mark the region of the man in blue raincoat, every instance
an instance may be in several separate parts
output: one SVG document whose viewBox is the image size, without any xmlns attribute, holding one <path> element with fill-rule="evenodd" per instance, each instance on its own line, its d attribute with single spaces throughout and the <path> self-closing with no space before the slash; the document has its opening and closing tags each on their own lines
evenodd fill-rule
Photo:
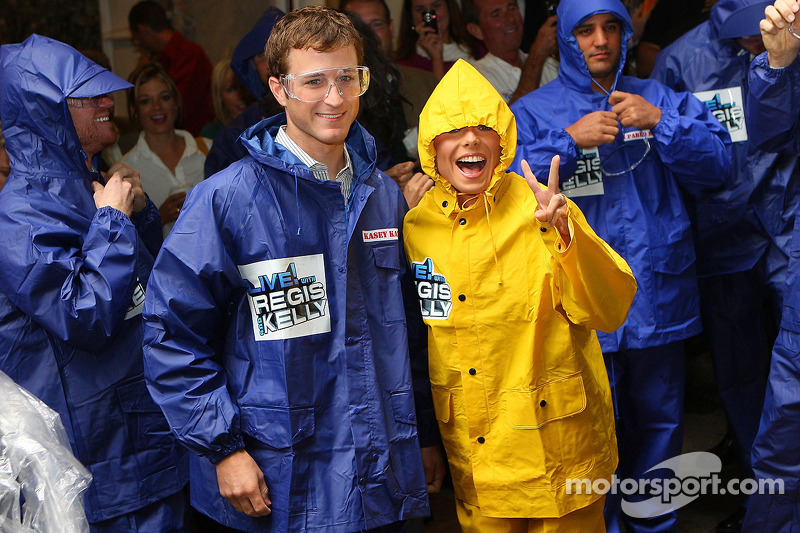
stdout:
<svg viewBox="0 0 800 533">
<path fill-rule="evenodd" d="M 599 333 L 617 411 L 617 432 L 620 455 L 619 478 L 663 477 L 657 473 L 642 474 L 658 463 L 681 454 L 683 418 L 684 364 L 682 340 L 701 331 L 690 220 L 682 197 L 684 190 L 697 195 L 703 190 L 726 185 L 729 169 L 729 135 L 704 105 L 690 94 L 677 94 L 658 82 L 623 76 L 624 58 L 632 30 L 629 14 L 619 0 L 562 0 L 558 8 L 558 40 L 561 60 L 559 78 L 517 101 L 512 107 L 518 122 L 518 151 L 511 169 L 519 173 L 521 160 L 526 158 L 536 176 L 544 176 L 552 155 L 561 155 L 562 191 L 577 203 L 599 235 L 629 263 L 640 286 L 625 324 L 613 334 Z M 625 519 L 630 531 L 666 531 L 674 529 L 677 517 L 674 511 L 647 518 L 652 512 L 637 508 Z M 620 494 L 607 497 L 606 514 L 609 531 L 619 530 Z M 629 501 L 646 500 L 648 493 L 625 497 Z"/>
<path fill-rule="evenodd" d="M 428 514 L 427 488 L 438 490 L 442 468 L 434 445 L 435 426 L 426 365 L 423 324 L 406 271 L 401 232 L 406 200 L 392 180 L 375 168 L 375 141 L 355 122 L 359 100 L 368 85 L 360 37 L 344 14 L 325 8 L 311 7 L 293 11 L 277 22 L 267 44 L 270 89 L 287 113 L 264 120 L 244 132 L 240 138 L 250 155 L 193 188 L 155 264 L 145 305 L 145 365 L 149 388 L 181 442 L 192 451 L 191 472 L 192 506 L 227 526 L 246 531 L 340 533 L 368 530 L 397 531 L 399 521 Z M 419 385 L 412 393 L 409 342 L 419 356 Z M 419 446 L 427 460 L 427 487 Z M 414 392 L 418 393 L 419 417 L 415 412 Z"/>
<path fill-rule="evenodd" d="M 763 315 L 763 305 L 768 302 L 776 317 L 780 317 L 788 263 L 789 246 L 798 200 L 798 161 L 796 153 L 771 154 L 755 148 L 751 128 L 745 118 L 748 89 L 747 77 L 751 60 L 765 50 L 758 27 L 768 0 L 722 0 L 712 7 L 709 20 L 690 31 L 660 53 L 651 76 L 677 91 L 691 91 L 708 106 L 729 132 L 732 142 L 731 186 L 695 199 L 691 206 L 695 233 L 701 308 L 704 330 L 711 351 L 717 385 L 729 425 L 736 442 L 742 478 L 753 478 L 750 455 L 761 415 L 772 342 L 765 330 L 774 331 L 771 318 Z M 739 531 L 744 515 L 743 507 L 719 525 L 717 531 Z"/>
<path fill-rule="evenodd" d="M 60 42 L 33 34 L 23 43 L 0 47 L 0 107 L 11 172 L 0 198 L 0 352 L 0 369 L 59 413 L 66 428 L 73 451 L 94 477 L 83 501 L 92 533 L 182 531 L 185 504 L 182 490 L 187 481 L 186 453 L 172 436 L 165 419 L 147 392 L 143 376 L 141 312 L 151 268 L 161 240 L 158 210 L 143 194 L 138 173 L 120 164 L 110 168 L 107 180 L 96 170 L 102 149 L 117 141 L 111 121 L 113 102 L 109 94 L 131 85 Z"/>
<path fill-rule="evenodd" d="M 773 349 L 767 389 L 759 428 L 753 444 L 752 465 L 760 489 L 750 496 L 743 531 L 758 532 L 795 531 L 798 523 L 798 502 L 800 498 L 800 361 L 800 286 L 797 282 L 800 252 L 800 226 L 795 222 L 790 248 L 790 264 L 779 333 Z M 800 25 L 797 21 L 800 5 L 793 0 L 779 0 L 765 9 L 765 18 L 760 21 L 761 34 L 766 50 L 752 62 L 748 78 L 750 90 L 747 98 L 746 119 L 753 138 L 761 150 L 775 152 L 796 158 L 800 148 L 800 64 L 797 58 L 800 47 Z M 782 490 L 775 490 L 777 482 L 782 483 Z"/>
</svg>

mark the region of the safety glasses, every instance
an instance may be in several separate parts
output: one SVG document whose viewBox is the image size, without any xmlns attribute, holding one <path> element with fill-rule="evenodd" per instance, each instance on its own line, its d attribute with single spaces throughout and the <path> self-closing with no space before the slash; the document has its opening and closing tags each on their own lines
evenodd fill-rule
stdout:
<svg viewBox="0 0 800 533">
<path fill-rule="evenodd" d="M 310 103 L 323 101 L 329 96 L 331 87 L 335 87 L 341 97 L 347 99 L 359 97 L 365 93 L 369 85 L 370 73 L 368 67 L 362 66 L 355 67 L 335 67 L 316 70 L 297 74 L 281 75 L 280 79 L 287 95 L 291 98 L 304 102 Z"/>
<path fill-rule="evenodd" d="M 81 108 L 88 107 L 95 108 L 99 107 L 102 100 L 108 96 L 107 94 L 97 96 L 76 98 L 70 97 L 66 98 L 67 106 L 75 108 Z"/>
<path fill-rule="evenodd" d="M 652 133 L 648 130 L 640 130 L 635 128 L 623 129 L 620 124 L 620 131 L 613 145 L 601 145 L 598 149 L 601 170 L 605 176 L 618 176 L 634 170 L 646 160 L 651 148 L 648 138 L 652 138 Z"/>
</svg>

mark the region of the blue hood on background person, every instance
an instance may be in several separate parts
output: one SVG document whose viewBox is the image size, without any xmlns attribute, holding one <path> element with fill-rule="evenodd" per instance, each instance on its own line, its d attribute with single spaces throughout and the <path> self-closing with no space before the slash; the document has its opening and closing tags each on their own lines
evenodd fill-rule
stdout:
<svg viewBox="0 0 800 533">
<path fill-rule="evenodd" d="M 711 10 L 709 19 L 712 37 L 719 39 L 732 39 L 743 37 L 760 35 L 759 23 L 764 17 L 765 8 L 773 3 L 765 0 L 720 0 Z"/>
<path fill-rule="evenodd" d="M 592 81 L 582 52 L 573 33 L 574 28 L 583 21 L 595 15 L 603 13 L 613 13 L 622 23 L 623 29 L 620 60 L 614 87 L 624 67 L 627 48 L 627 44 L 633 34 L 631 19 L 626 9 L 619 0 L 562 0 L 557 9 L 558 21 L 557 34 L 560 56 L 559 75 L 568 87 L 583 92 L 592 92 Z"/>
<path fill-rule="evenodd" d="M 33 34 L 21 44 L 3 45 L 0 49 L 0 114 L 3 118 L 5 138 L 12 167 L 58 175 L 74 173 L 81 177 L 87 174 L 84 155 L 66 102 L 66 97 L 86 97 L 102 95 L 133 87 L 129 83 L 88 59 L 73 48 L 59 41 Z M 36 99 L 30 99 L 30 83 L 36 83 Z"/>
<path fill-rule="evenodd" d="M 250 31 L 241 40 L 234 50 L 231 63 L 231 67 L 239 80 L 250 93 L 257 99 L 261 99 L 265 92 L 265 86 L 250 60 L 253 56 L 264 52 L 267 40 L 275 23 L 285 15 L 282 11 L 275 7 L 269 7 Z"/>
</svg>

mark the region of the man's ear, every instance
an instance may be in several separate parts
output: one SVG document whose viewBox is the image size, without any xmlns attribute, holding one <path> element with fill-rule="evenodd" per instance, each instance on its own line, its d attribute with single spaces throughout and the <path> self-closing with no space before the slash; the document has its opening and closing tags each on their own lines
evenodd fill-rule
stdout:
<svg viewBox="0 0 800 533">
<path fill-rule="evenodd" d="M 482 32 L 479 25 L 472 23 L 468 23 L 466 26 L 467 31 L 475 38 L 481 41 L 484 40 Z"/>
<path fill-rule="evenodd" d="M 279 79 L 272 75 L 269 79 L 269 88 L 276 100 L 281 106 L 286 107 L 288 98 Z"/>
</svg>

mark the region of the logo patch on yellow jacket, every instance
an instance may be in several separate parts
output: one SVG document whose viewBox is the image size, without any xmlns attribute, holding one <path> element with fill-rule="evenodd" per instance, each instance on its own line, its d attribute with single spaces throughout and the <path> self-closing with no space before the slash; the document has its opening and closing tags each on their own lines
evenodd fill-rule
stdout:
<svg viewBox="0 0 800 533">
<path fill-rule="evenodd" d="M 452 306 L 451 291 L 444 275 L 435 272 L 432 258 L 427 258 L 422 263 L 412 262 L 411 269 L 416 287 L 423 319 L 446 320 L 449 316 Z"/>
</svg>

